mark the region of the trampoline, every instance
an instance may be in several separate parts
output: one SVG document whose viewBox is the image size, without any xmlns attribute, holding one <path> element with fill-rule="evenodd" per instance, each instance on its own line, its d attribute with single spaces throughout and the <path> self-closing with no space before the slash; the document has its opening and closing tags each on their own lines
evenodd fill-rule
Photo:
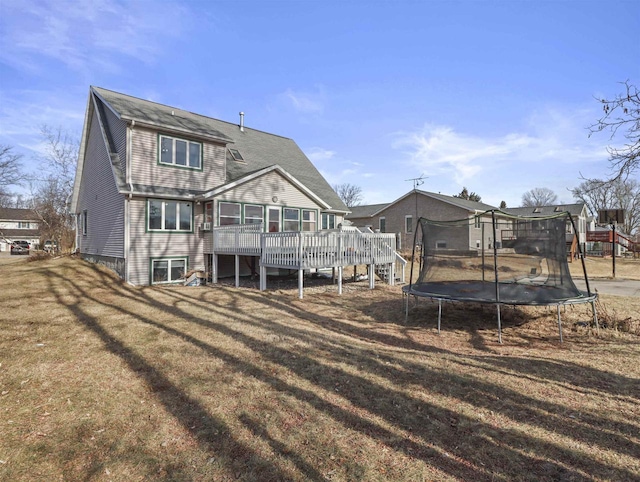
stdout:
<svg viewBox="0 0 640 482">
<path fill-rule="evenodd" d="M 464 219 L 440 221 L 420 218 L 415 231 L 410 283 L 402 288 L 405 298 L 405 320 L 409 319 L 409 298 L 427 298 L 438 301 L 438 333 L 440 333 L 443 301 L 496 304 L 499 340 L 502 344 L 501 305 L 556 306 L 559 335 L 562 343 L 561 306 L 591 303 L 595 328 L 599 329 L 595 304 L 598 294 L 591 292 L 580 243 L 576 243 L 576 226 L 569 212 L 563 212 L 543 217 L 525 217 L 512 215 L 499 210 L 490 210 Z M 568 264 L 572 246 L 577 248 L 577 260 L 581 261 L 586 291 L 579 290 L 572 279 Z M 419 259 L 419 275 L 414 283 L 414 268 Z"/>
</svg>

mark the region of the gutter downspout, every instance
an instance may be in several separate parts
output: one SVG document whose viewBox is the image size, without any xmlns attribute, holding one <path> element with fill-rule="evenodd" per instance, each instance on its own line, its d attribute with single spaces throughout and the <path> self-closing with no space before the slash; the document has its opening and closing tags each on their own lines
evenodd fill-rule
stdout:
<svg viewBox="0 0 640 482">
<path fill-rule="evenodd" d="M 130 283 L 130 214 L 131 210 L 130 206 L 133 190 L 131 179 L 131 158 L 132 134 L 135 124 L 135 120 L 132 120 L 126 131 L 127 140 L 125 157 L 126 159 L 126 182 L 129 188 L 128 196 L 125 198 L 124 229 L 124 245 L 125 279 L 125 283 Z"/>
</svg>

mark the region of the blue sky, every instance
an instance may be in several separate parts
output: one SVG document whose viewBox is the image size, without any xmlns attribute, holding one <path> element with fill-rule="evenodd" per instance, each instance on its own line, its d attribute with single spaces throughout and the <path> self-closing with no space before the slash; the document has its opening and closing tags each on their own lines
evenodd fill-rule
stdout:
<svg viewBox="0 0 640 482">
<path fill-rule="evenodd" d="M 365 203 L 391 202 L 414 187 L 407 179 L 426 176 L 422 189 L 453 195 L 465 186 L 491 205 L 519 206 L 523 193 L 535 187 L 549 187 L 565 202 L 573 202 L 568 190 L 580 182 L 579 176 L 606 176 L 608 135 L 588 136 L 587 128 L 602 112 L 594 97 L 611 96 L 621 91 L 621 81 L 640 83 L 640 3 L 636 1 L 348 1 L 216 1 L 0 0 L 0 144 L 12 145 L 24 155 L 26 167 L 35 172 L 41 146 L 38 133 L 41 125 L 60 126 L 79 137 L 90 84 L 234 122 L 243 110 L 246 126 L 293 138 L 331 184 L 349 183 L 362 187 Z"/>
</svg>

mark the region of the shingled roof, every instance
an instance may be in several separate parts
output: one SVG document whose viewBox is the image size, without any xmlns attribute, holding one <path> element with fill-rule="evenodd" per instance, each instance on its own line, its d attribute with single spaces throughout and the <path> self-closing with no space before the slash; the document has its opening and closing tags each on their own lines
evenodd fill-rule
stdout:
<svg viewBox="0 0 640 482">
<path fill-rule="evenodd" d="M 145 100 L 94 86 L 90 88 L 123 119 L 180 132 L 228 144 L 226 181 L 230 183 L 263 169 L 277 165 L 304 185 L 337 212 L 350 211 L 316 168 L 292 139 L 245 127 L 241 130 L 238 124 L 223 121 L 169 106 Z M 244 158 L 244 162 L 235 161 L 228 149 L 237 149 Z"/>
<path fill-rule="evenodd" d="M 39 221 L 38 217 L 31 209 L 11 208 L 0 208 L 0 221 Z"/>
<path fill-rule="evenodd" d="M 533 207 L 506 208 L 502 210 L 508 213 L 520 216 L 533 217 L 541 217 L 552 216 L 564 212 L 568 212 L 573 216 L 577 216 L 581 214 L 585 206 L 585 203 L 576 203 L 572 204 L 563 204 Z"/>
</svg>

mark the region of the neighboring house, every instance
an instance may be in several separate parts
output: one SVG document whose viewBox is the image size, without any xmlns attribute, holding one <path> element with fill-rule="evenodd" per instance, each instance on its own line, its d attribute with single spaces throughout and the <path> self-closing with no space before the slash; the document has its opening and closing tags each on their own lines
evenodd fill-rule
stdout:
<svg viewBox="0 0 640 482">
<path fill-rule="evenodd" d="M 518 216 L 535 217 L 543 217 L 552 216 L 564 212 L 569 212 L 575 226 L 575 230 L 571 223 L 567 223 L 566 230 L 566 235 L 567 245 L 573 245 L 571 249 L 572 254 L 575 255 L 577 251 L 573 241 L 580 243 L 580 248 L 583 253 L 587 253 L 587 233 L 594 225 L 594 219 L 589 213 L 585 203 L 575 203 L 573 204 L 563 204 L 535 207 L 506 208 L 504 211 Z"/>
<path fill-rule="evenodd" d="M 390 233 L 395 233 L 398 239 L 398 249 L 411 249 L 414 241 L 414 231 L 418 217 L 423 217 L 433 220 L 455 220 L 468 218 L 496 208 L 487 204 L 420 190 L 412 190 L 398 199 L 388 204 L 381 204 L 352 207 L 345 219 L 359 227 L 369 227 L 375 231 Z M 461 236 L 451 239 L 433 240 L 443 249 L 475 249 L 481 246 L 482 233 L 481 222 L 469 225 L 469 230 Z M 484 232 L 485 239 L 484 246 L 492 246 L 492 232 Z M 421 233 L 418 233 L 417 242 L 421 242 Z"/>
<path fill-rule="evenodd" d="M 226 122 L 97 87 L 90 87 L 71 207 L 77 218 L 77 250 L 84 259 L 107 265 L 129 283 L 141 285 L 176 281 L 190 269 L 210 269 L 213 257 L 212 228 L 225 225 L 263 223 L 264 231 L 313 231 L 336 228 L 349 210 L 293 140 L 245 127 L 242 113 L 239 124 Z"/>
<path fill-rule="evenodd" d="M 27 241 L 34 250 L 39 246 L 40 233 L 39 226 L 39 220 L 32 210 L 28 209 L 8 208 L 0 208 L 0 251 L 9 251 L 10 244 L 14 241 L 22 240 Z"/>
</svg>

